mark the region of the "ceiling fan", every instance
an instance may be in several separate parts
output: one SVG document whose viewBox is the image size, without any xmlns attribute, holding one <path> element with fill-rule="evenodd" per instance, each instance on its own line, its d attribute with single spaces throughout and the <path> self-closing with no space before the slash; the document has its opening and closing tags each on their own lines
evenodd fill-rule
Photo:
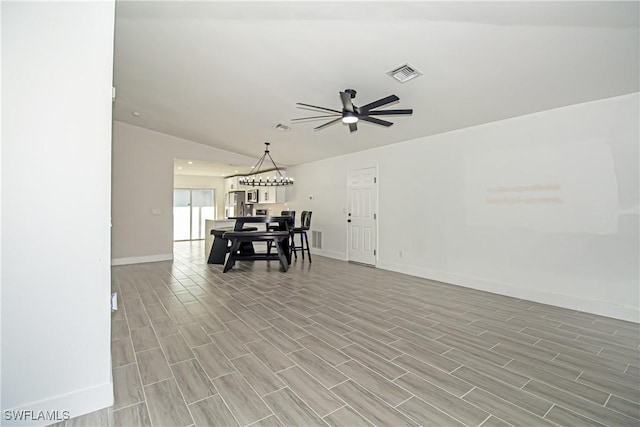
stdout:
<svg viewBox="0 0 640 427">
<path fill-rule="evenodd" d="M 350 132 L 357 132 L 357 121 L 362 121 L 388 127 L 394 123 L 380 119 L 370 116 L 398 115 L 412 115 L 413 109 L 378 110 L 373 109 L 384 106 L 400 100 L 396 95 L 391 95 L 360 107 L 355 106 L 352 102 L 356 95 L 356 91 L 352 89 L 347 89 L 343 92 L 340 92 L 340 98 L 343 106 L 342 111 L 301 103 L 295 104 L 303 108 L 319 110 L 325 112 L 330 112 L 333 114 L 292 119 L 293 122 L 330 118 L 334 118 L 326 123 L 314 128 L 314 130 L 320 130 L 339 122 L 340 121 L 349 125 Z"/>
</svg>

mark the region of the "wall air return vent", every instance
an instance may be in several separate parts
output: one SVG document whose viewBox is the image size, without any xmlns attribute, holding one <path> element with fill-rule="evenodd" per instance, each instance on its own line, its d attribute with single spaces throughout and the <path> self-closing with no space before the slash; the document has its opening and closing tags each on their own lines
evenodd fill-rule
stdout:
<svg viewBox="0 0 640 427">
<path fill-rule="evenodd" d="M 405 64 L 390 71 L 386 73 L 401 83 L 404 83 L 417 77 L 423 74 L 416 69 L 416 68 L 408 64 Z"/>
<path fill-rule="evenodd" d="M 320 231 L 312 230 L 312 248 L 321 249 L 322 249 L 322 231 Z"/>
</svg>

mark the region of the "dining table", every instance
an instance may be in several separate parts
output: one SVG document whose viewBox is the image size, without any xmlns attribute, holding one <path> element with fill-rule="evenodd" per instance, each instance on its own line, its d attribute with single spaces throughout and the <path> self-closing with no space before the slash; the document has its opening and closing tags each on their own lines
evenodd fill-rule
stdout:
<svg viewBox="0 0 640 427">
<path fill-rule="evenodd" d="M 257 231 L 267 231 L 269 226 L 277 225 L 277 228 L 282 231 L 289 231 L 294 226 L 291 222 L 292 216 L 265 216 L 259 215 L 257 216 L 236 216 L 230 217 L 227 219 L 235 221 L 232 228 L 220 229 L 214 229 L 210 231 L 214 238 L 213 243 L 208 260 L 208 264 L 225 264 L 226 257 L 229 250 L 229 240 L 223 236 L 226 231 L 242 231 L 247 229 L 246 224 L 264 224 L 264 230 L 260 230 L 260 226 Z M 281 248 L 285 255 L 288 263 L 291 263 L 290 239 L 284 239 L 281 243 Z M 249 256 L 255 254 L 254 248 L 251 243 L 240 245 L 240 255 Z"/>
<path fill-rule="evenodd" d="M 255 216 L 239 216 L 229 217 L 230 220 L 235 220 L 233 231 L 242 231 L 246 223 L 247 224 L 265 224 L 265 232 L 271 224 L 278 224 L 278 229 L 284 231 L 289 231 L 293 226 L 291 216 L 273 216 L 267 215 L 265 216 L 257 215 Z M 286 256 L 289 263 L 291 262 L 291 254 L 289 242 L 289 239 L 285 239 L 282 243 L 282 248 Z"/>
</svg>

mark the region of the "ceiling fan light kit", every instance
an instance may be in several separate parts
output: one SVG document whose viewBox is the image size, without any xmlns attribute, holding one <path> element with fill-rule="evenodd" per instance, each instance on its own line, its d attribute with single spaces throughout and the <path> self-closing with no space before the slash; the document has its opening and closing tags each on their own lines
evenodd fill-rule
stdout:
<svg viewBox="0 0 640 427">
<path fill-rule="evenodd" d="M 350 132 L 357 132 L 357 123 L 361 121 L 379 125 L 386 127 L 390 127 L 394 123 L 370 116 L 399 115 L 412 115 L 413 109 L 378 110 L 373 109 L 380 107 L 399 101 L 399 98 L 395 95 L 391 95 L 360 107 L 355 106 L 352 102 L 356 95 L 356 91 L 352 89 L 348 89 L 339 93 L 342 104 L 342 111 L 303 103 L 297 103 L 298 107 L 331 113 L 320 116 L 316 116 L 292 119 L 293 122 L 330 118 L 330 121 L 314 128 L 314 130 L 320 130 L 339 122 L 349 125 Z"/>
<path fill-rule="evenodd" d="M 294 179 L 288 176 L 284 176 L 269 153 L 269 142 L 265 142 L 265 152 L 252 169 L 252 173 L 249 175 L 240 177 L 238 181 L 240 185 L 253 186 L 285 186 L 294 184 Z M 273 177 L 265 176 L 264 178 L 259 174 L 272 171 L 275 171 Z M 264 160 L 268 158 L 272 164 L 273 168 L 268 168 L 268 162 L 263 169 Z"/>
<path fill-rule="evenodd" d="M 350 112 L 346 112 L 343 116 L 342 118 L 342 122 L 345 123 L 349 124 L 352 123 L 357 123 L 359 119 L 358 118 L 355 114 Z"/>
</svg>

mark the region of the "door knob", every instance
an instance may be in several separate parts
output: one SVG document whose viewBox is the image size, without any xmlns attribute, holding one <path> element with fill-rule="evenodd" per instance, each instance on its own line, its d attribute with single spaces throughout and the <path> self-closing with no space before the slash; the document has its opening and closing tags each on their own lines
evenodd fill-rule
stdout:
<svg viewBox="0 0 640 427">
<path fill-rule="evenodd" d="M 347 219 L 349 220 L 346 222 L 351 223 L 351 219 Z"/>
</svg>

